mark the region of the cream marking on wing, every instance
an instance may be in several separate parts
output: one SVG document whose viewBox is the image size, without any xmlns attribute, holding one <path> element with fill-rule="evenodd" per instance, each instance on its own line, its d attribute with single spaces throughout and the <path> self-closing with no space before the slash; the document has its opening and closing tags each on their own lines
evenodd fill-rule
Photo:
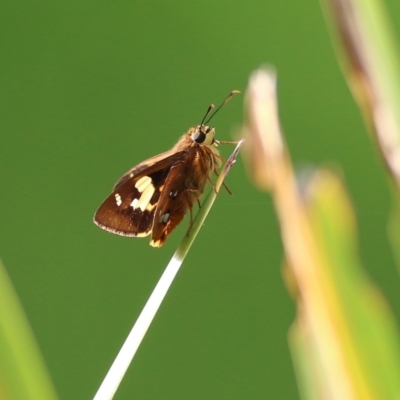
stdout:
<svg viewBox="0 0 400 400">
<path fill-rule="evenodd" d="M 150 202 L 151 199 L 155 191 L 155 189 L 153 185 L 149 184 L 144 190 L 142 193 L 140 198 L 135 207 L 136 208 L 140 208 L 142 212 L 143 211 L 144 211 Z"/>
<path fill-rule="evenodd" d="M 141 194 L 150 184 L 152 187 L 151 182 L 152 184 L 152 180 L 151 178 L 147 176 L 144 176 L 138 180 L 135 185 L 135 186 Z"/>
<path fill-rule="evenodd" d="M 130 204 L 133 209 L 135 209 L 137 205 L 137 204 L 139 201 L 140 200 L 136 198 L 132 200 L 131 204 Z"/>
<path fill-rule="evenodd" d="M 146 207 L 145 210 L 150 211 L 151 211 L 157 206 L 157 202 L 153 204 L 152 204 L 149 202 Z"/>
<path fill-rule="evenodd" d="M 122 200 L 121 196 L 117 193 L 115 193 L 115 197 L 116 203 L 118 207 L 122 204 Z"/>
<path fill-rule="evenodd" d="M 149 229 L 151 230 L 145 232 L 141 232 L 136 235 L 136 237 L 145 237 L 149 235 L 150 233 L 151 235 L 152 229 Z"/>
</svg>

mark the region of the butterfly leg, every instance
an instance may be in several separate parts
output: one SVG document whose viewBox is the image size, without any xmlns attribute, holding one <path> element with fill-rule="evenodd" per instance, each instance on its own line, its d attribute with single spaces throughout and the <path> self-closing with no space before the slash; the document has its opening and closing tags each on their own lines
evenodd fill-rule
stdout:
<svg viewBox="0 0 400 400">
<path fill-rule="evenodd" d="M 223 185 L 230 195 L 232 195 L 232 193 L 228 186 L 224 183 L 226 182 L 223 182 Z M 214 172 L 217 177 L 219 176 L 219 175 L 216 169 L 214 167 Z M 215 188 L 214 189 L 215 191 Z"/>
<path fill-rule="evenodd" d="M 190 207 L 190 221 L 188 229 L 186 235 L 189 236 L 191 229 L 193 225 L 193 214 L 192 207 Z"/>
<path fill-rule="evenodd" d="M 218 144 L 236 144 L 236 145 L 240 142 L 238 141 L 222 141 L 218 140 Z"/>
<path fill-rule="evenodd" d="M 213 187 L 213 189 L 218 196 L 218 191 L 217 191 L 215 186 L 214 184 L 208 175 L 207 174 L 207 179 L 212 187 Z"/>
<path fill-rule="evenodd" d="M 189 234 L 193 225 L 194 218 L 193 217 L 193 211 L 192 209 L 195 198 L 200 208 L 201 206 L 200 202 L 198 197 L 202 194 L 196 189 L 186 189 L 184 193 L 185 195 L 185 199 L 189 208 L 190 214 L 190 219 L 189 226 L 187 232 L 187 236 L 189 236 Z"/>
<path fill-rule="evenodd" d="M 192 205 L 190 201 L 189 202 L 189 197 L 186 193 L 186 199 L 189 206 L 190 216 L 190 220 L 188 229 L 186 235 L 189 236 L 191 229 L 193 225 L 193 216 Z"/>
<path fill-rule="evenodd" d="M 218 159 L 224 163 L 228 162 L 227 161 L 226 159 L 219 154 L 215 154 L 215 155 Z"/>
</svg>

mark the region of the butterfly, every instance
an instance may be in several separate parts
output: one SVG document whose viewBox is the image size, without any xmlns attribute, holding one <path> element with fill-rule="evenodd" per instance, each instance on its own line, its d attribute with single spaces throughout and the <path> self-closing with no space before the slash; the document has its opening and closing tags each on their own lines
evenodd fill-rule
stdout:
<svg viewBox="0 0 400 400">
<path fill-rule="evenodd" d="M 219 141 L 215 139 L 215 128 L 208 125 L 209 122 L 220 109 L 239 91 L 233 90 L 221 105 L 207 118 L 214 106 L 210 105 L 203 119 L 199 125 L 190 128 L 179 140 L 172 149 L 142 162 L 127 172 L 117 181 L 112 192 L 101 205 L 94 216 L 94 223 L 101 228 L 118 235 L 132 237 L 143 237 L 151 235 L 150 245 L 156 247 L 162 246 L 171 232 L 182 220 L 187 212 L 190 211 L 190 219 L 189 232 L 193 220 L 192 209 L 196 201 L 200 207 L 199 199 L 208 181 L 213 186 L 211 175 L 222 165 L 222 159 L 216 146 L 222 143 L 237 143 Z"/>
</svg>

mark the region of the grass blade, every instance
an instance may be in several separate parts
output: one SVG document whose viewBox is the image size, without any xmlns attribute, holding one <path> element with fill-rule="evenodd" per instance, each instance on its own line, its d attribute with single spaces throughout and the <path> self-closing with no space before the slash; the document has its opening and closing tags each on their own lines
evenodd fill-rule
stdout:
<svg viewBox="0 0 400 400">
<path fill-rule="evenodd" d="M 49 377 L 48 372 L 32 331 L 9 277 L 3 265 L 0 260 L 0 362 L 1 390 L 0 397 L 6 399 L 37 399 L 50 400 L 57 399 L 58 397 Z"/>
</svg>

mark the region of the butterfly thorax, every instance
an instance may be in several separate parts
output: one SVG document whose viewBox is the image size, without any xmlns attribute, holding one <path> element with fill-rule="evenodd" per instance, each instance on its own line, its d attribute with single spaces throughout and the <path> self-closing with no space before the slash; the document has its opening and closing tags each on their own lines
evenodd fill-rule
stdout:
<svg viewBox="0 0 400 400">
<path fill-rule="evenodd" d="M 215 138 L 215 129 L 216 128 L 204 125 L 198 125 L 198 126 L 190 128 L 180 139 L 172 150 L 178 152 L 183 151 L 187 153 L 191 166 L 198 164 L 204 175 L 204 173 L 208 176 L 216 169 L 220 167 L 221 163 L 221 159 L 217 147 L 219 143 Z"/>
</svg>

